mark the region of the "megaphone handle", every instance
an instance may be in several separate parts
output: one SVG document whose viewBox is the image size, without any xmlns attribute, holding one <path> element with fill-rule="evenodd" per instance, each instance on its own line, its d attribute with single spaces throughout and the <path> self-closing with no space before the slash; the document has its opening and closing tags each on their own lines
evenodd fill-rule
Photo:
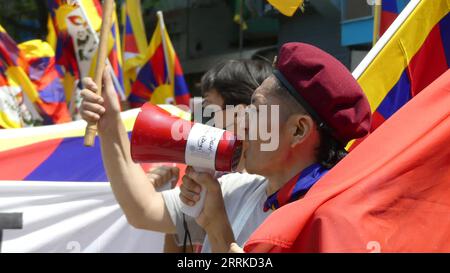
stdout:
<svg viewBox="0 0 450 273">
<path fill-rule="evenodd" d="M 181 209 L 183 213 L 194 218 L 197 218 L 203 209 L 205 201 L 206 193 L 206 188 L 202 187 L 200 195 L 200 200 L 193 206 L 189 206 L 183 203 L 182 204 Z M 202 172 L 209 173 L 214 176 L 215 171 L 210 169 L 194 167 L 195 172 Z"/>
</svg>

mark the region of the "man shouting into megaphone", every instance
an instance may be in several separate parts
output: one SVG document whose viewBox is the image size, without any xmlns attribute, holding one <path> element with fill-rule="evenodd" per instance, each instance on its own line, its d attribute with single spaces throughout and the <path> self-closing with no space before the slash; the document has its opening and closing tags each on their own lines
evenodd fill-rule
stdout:
<svg viewBox="0 0 450 273">
<path fill-rule="evenodd" d="M 346 68 L 332 56 L 313 46 L 301 43 L 289 43 L 282 46 L 274 72 L 252 95 L 252 108 L 257 110 L 261 107 L 279 107 L 278 119 L 257 117 L 260 125 L 263 120 L 265 128 L 272 128 L 273 122 L 277 122 L 279 130 L 277 149 L 263 149 L 269 141 L 250 131 L 246 122 L 244 153 L 246 170 L 250 174 L 234 173 L 222 176 L 218 182 L 211 174 L 197 172 L 188 167 L 181 188 L 160 193 L 149 183 L 143 170 L 131 158 L 128 136 L 120 118 L 120 109 L 107 68 L 103 79 L 104 89 L 103 98 L 94 94 L 96 87 L 91 79 L 85 79 L 84 83 L 87 89 L 83 90 L 82 117 L 88 122 L 97 122 L 104 164 L 114 193 L 130 224 L 138 228 L 182 235 L 187 227 L 193 238 L 204 239 L 203 252 L 228 252 L 231 243 L 236 242 L 240 247 L 272 211 L 300 198 L 346 154 L 344 147 L 350 140 L 364 136 L 369 132 L 371 112 L 369 104 L 359 85 Z M 183 225 L 182 203 L 193 206 L 199 200 L 201 187 L 207 188 L 204 208 L 195 221 L 186 221 L 188 225 Z"/>
</svg>

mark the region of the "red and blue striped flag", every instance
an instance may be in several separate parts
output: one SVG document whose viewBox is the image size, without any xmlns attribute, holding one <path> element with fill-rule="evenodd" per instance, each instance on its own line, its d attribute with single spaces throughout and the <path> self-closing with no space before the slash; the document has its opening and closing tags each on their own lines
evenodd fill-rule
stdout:
<svg viewBox="0 0 450 273">
<path fill-rule="evenodd" d="M 123 49 L 124 71 L 124 83 L 126 96 L 128 97 L 131 91 L 131 87 L 136 79 L 139 68 L 145 56 L 145 52 L 147 47 L 147 39 L 143 21 L 140 0 L 126 0 L 123 4 L 122 8 L 123 38 Z"/>
<path fill-rule="evenodd" d="M 372 131 L 378 127 L 411 99 L 450 68 L 450 9 L 448 0 L 426 0 L 422 1 L 414 0 L 402 12 L 400 20 L 396 21 L 379 41 L 375 47 L 355 70 L 353 74 L 358 80 L 368 98 L 373 113 L 372 122 Z M 364 140 L 358 140 L 355 144 L 359 143 Z"/>
<path fill-rule="evenodd" d="M 124 91 L 124 85 L 123 64 L 123 60 L 121 52 L 121 41 L 119 29 L 118 24 L 118 19 L 115 11 L 114 14 L 114 18 L 112 27 L 111 31 L 114 42 L 111 50 L 109 56 L 110 63 L 115 75 L 116 75 L 117 83 L 116 83 L 122 90 L 123 93 Z M 125 96 L 123 98 L 125 101 Z"/>
<path fill-rule="evenodd" d="M 5 130 L 0 135 L 0 180 L 43 181 L 58 181 L 103 182 L 108 180 L 103 165 L 98 137 L 96 137 L 96 145 L 91 149 L 82 149 L 86 123 L 80 120 L 67 123 L 50 126 Z M 133 109 L 120 114 L 127 132 L 130 136 L 139 109 Z M 173 115 L 190 121 L 190 114 L 183 111 L 172 105 L 159 105 Z M 143 169 L 148 170 L 153 164 L 143 164 Z M 184 164 L 177 164 L 177 166 L 185 168 Z"/>
<path fill-rule="evenodd" d="M 380 36 L 385 32 L 394 21 L 410 0 L 382 0 L 381 14 L 380 27 Z"/>
<path fill-rule="evenodd" d="M 138 107 L 150 100 L 153 104 L 180 104 L 189 106 L 190 95 L 184 78 L 182 69 L 179 61 L 164 25 L 162 14 L 158 16 L 159 20 L 154 33 L 147 50 L 145 61 L 140 70 L 136 80 L 133 84 L 129 99 L 131 107 Z"/>
</svg>

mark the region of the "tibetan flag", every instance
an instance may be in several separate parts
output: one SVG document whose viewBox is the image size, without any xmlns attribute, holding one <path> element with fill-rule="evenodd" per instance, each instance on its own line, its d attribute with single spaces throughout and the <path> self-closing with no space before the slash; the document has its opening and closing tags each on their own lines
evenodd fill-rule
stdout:
<svg viewBox="0 0 450 273">
<path fill-rule="evenodd" d="M 52 31 L 56 37 L 56 42 L 50 40 L 51 42 L 56 44 L 55 47 L 55 51 L 56 63 L 61 66 L 65 68 L 65 73 L 69 73 L 78 79 L 80 76 L 77 59 L 75 55 L 74 43 L 69 34 L 66 21 L 68 14 L 72 12 L 76 9 L 75 5 L 67 3 L 67 1 L 63 0 L 48 0 L 49 11 L 50 15 L 51 24 L 48 22 L 48 31 L 50 35 L 50 39 L 53 36 Z"/>
<path fill-rule="evenodd" d="M 69 34 L 67 27 L 66 18 L 76 7 L 67 3 L 67 1 L 61 0 L 48 0 L 49 11 L 51 23 L 48 24 L 48 31 L 50 39 L 54 31 L 57 41 L 48 40 L 54 44 L 55 49 L 55 55 L 56 65 L 63 69 L 63 84 L 66 98 L 66 102 L 70 102 L 77 87 L 82 87 L 79 85 L 80 71 L 75 53 L 74 43 Z"/>
<path fill-rule="evenodd" d="M 122 90 L 118 93 L 123 94 L 122 100 L 126 100 L 126 96 L 124 92 L 124 82 L 123 65 L 123 61 L 121 49 L 121 41 L 119 29 L 119 23 L 115 9 L 113 15 L 113 23 L 111 31 L 113 42 L 110 52 L 108 57 L 113 71 L 115 76 L 116 82 L 116 88 L 118 87 Z"/>
<path fill-rule="evenodd" d="M 136 79 L 139 68 L 143 61 L 147 45 L 147 40 L 142 15 L 140 0 L 127 0 L 122 4 L 123 36 L 123 45 L 124 73 L 124 81 L 126 96 L 128 97 L 131 91 L 131 87 Z"/>
<path fill-rule="evenodd" d="M 2 130 L 0 137 L 0 180 L 45 181 L 70 181 L 101 182 L 108 181 L 103 165 L 98 137 L 96 137 L 96 145 L 92 148 L 81 148 L 84 137 L 86 122 L 80 120 L 62 124 L 12 130 Z M 130 136 L 139 109 L 135 109 L 120 113 L 125 127 Z M 190 121 L 190 114 L 181 110 L 177 107 L 172 105 L 158 105 L 173 115 Z M 143 164 L 143 168 L 148 170 L 153 164 Z M 185 164 L 176 164 L 179 166 L 185 168 Z"/>
<path fill-rule="evenodd" d="M 80 0 L 75 4 L 71 4 L 66 1 L 60 0 L 48 0 L 50 9 L 50 13 L 57 36 L 56 55 L 56 62 L 64 68 L 64 74 L 66 78 L 64 82 L 67 100 L 72 100 L 72 95 L 76 90 L 76 82 L 81 89 L 81 84 L 78 80 L 88 76 L 92 77 L 95 69 L 95 57 L 97 52 L 98 42 L 98 32 L 101 26 L 101 16 L 102 12 L 100 2 L 96 0 Z M 117 18 L 114 18 L 111 34 L 109 38 L 108 47 L 109 53 L 108 58 L 113 69 L 112 77 L 117 91 L 122 98 L 124 98 L 123 91 L 122 61 L 120 53 L 120 41 L 117 22 Z"/>
<path fill-rule="evenodd" d="M 54 102 L 50 98 L 45 96 L 47 92 L 42 93 L 43 97 L 42 98 L 35 85 L 26 72 L 30 70 L 29 64 L 28 64 L 19 48 L 13 39 L 8 35 L 4 29 L 0 27 L 0 62 L 4 68 L 7 76 L 20 87 L 33 108 L 32 112 L 36 114 L 37 118 L 44 119 L 44 124 L 50 124 L 68 121 L 60 111 L 60 109 L 56 110 L 50 105 Z"/>
<path fill-rule="evenodd" d="M 145 55 L 145 61 L 140 70 L 136 80 L 133 84 L 129 99 L 131 107 L 138 107 L 150 100 L 153 104 L 180 104 L 189 106 L 190 95 L 184 78 L 182 69 L 179 61 L 169 37 L 162 18 L 162 14 L 158 15 L 159 20 Z"/>
<path fill-rule="evenodd" d="M 71 121 L 71 119 L 66 102 L 64 90 L 60 76 L 55 66 L 55 55 L 53 50 L 48 43 L 40 40 L 33 40 L 22 43 L 18 46 L 28 64 L 26 72 L 38 91 L 40 98 L 43 102 L 42 106 L 47 114 L 43 116 L 45 124 L 61 123 Z"/>
<path fill-rule="evenodd" d="M 45 126 L 15 130 L 4 130 L 0 137 L 0 180 L 43 181 L 69 181 L 102 182 L 107 181 L 106 175 L 103 165 L 101 156 L 100 145 L 96 136 L 96 145 L 90 149 L 81 148 L 83 141 L 85 122 L 81 120 L 54 126 Z M 122 113 L 122 118 L 129 133 L 131 131 L 137 112 L 129 112 Z"/>
<path fill-rule="evenodd" d="M 382 0 L 381 5 L 380 31 L 379 37 L 383 36 L 382 35 L 389 27 L 394 21 L 410 0 Z"/>
<path fill-rule="evenodd" d="M 119 23 L 116 12 L 116 8 L 113 11 L 113 18 L 110 35 L 108 42 L 108 48 L 109 52 L 108 57 L 109 62 L 112 68 L 113 73 L 112 78 L 117 92 L 122 101 L 126 99 L 124 91 L 123 63 L 121 48 L 121 41 L 119 29 Z M 92 0 L 99 18 L 101 21 L 102 13 L 102 7 L 99 0 Z M 90 69 L 89 76 L 94 77 L 96 62 L 91 60 Z M 80 8 L 84 9 L 89 8 L 89 6 L 85 6 L 80 3 Z M 96 60 L 96 55 L 91 59 Z"/>
<path fill-rule="evenodd" d="M 353 74 L 360 84 L 368 98 L 373 113 L 372 122 L 372 132 L 405 104 L 443 73 L 450 67 L 450 0 L 439 0 L 427 1 L 412 0 L 403 11 L 398 21 L 392 26 L 355 70 Z M 351 149 L 360 143 L 362 139 L 352 144 Z"/>
<path fill-rule="evenodd" d="M 283 207 L 273 212 L 251 236 L 244 249 L 249 252 L 450 252 L 450 128 L 450 69 L 403 107 L 314 185 L 304 198 Z"/>
<path fill-rule="evenodd" d="M 88 252 L 112 253 L 123 252 L 162 252 L 164 237 L 161 233 L 138 230 L 129 225 L 111 190 L 103 165 L 99 142 L 92 148 L 82 147 L 86 123 L 80 120 L 57 125 L 15 129 L 2 129 L 0 135 L 0 222 L 5 223 L 5 217 L 8 223 L 20 222 L 20 229 L 3 231 L 1 252 L 31 252 L 35 253 L 50 252 Z M 121 118 L 130 136 L 139 108 L 121 113 Z M 176 116 L 190 120 L 190 114 L 182 111 L 173 105 L 159 106 Z M 186 166 L 182 164 L 168 163 L 181 169 L 179 177 L 183 176 Z M 142 166 L 144 171 L 163 164 L 149 164 Z M 10 224 L 8 228 L 13 228 L 14 224 Z"/>
<path fill-rule="evenodd" d="M 6 74 L 19 84 L 29 97 L 32 102 L 35 102 L 38 98 L 37 92 L 24 70 L 27 66 L 16 43 L 7 33 L 0 25 L 0 64 L 3 68 Z"/>
<path fill-rule="evenodd" d="M 283 14 L 287 16 L 293 16 L 297 10 L 298 9 L 303 5 L 304 0 L 268 0 L 269 3 L 279 11 Z"/>
<path fill-rule="evenodd" d="M 5 69 L 0 62 L 0 128 L 18 128 L 22 127 L 22 125 L 19 107 L 19 103 L 20 99 L 21 91 L 20 87 L 16 86 L 12 86 L 8 80 Z"/>
</svg>

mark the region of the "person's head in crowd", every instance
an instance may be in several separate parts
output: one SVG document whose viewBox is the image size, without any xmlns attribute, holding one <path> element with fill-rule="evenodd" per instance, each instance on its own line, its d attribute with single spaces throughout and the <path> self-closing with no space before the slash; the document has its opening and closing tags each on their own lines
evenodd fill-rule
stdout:
<svg viewBox="0 0 450 273">
<path fill-rule="evenodd" d="M 298 170 L 318 162 L 325 167 L 330 168 L 339 162 L 346 154 L 345 146 L 350 140 L 365 136 L 369 131 L 371 119 L 371 113 L 369 104 L 361 88 L 344 65 L 327 53 L 313 46 L 301 43 L 288 43 L 283 45 L 280 51 L 274 73 L 263 82 L 254 93 L 252 99 L 252 106 L 257 107 L 261 105 L 279 105 L 279 147 L 272 151 L 262 151 L 261 146 L 265 141 L 258 139 L 248 141 L 248 147 L 245 152 L 246 168 L 249 173 L 256 173 L 267 177 L 284 176 L 295 175 Z M 246 131 L 248 138 L 248 127 Z"/>
<path fill-rule="evenodd" d="M 205 73 L 201 80 L 201 89 L 204 107 L 216 105 L 219 110 L 215 112 L 215 116 L 219 116 L 223 118 L 221 124 L 223 129 L 234 130 L 235 118 L 232 120 L 226 120 L 226 106 L 240 106 L 244 107 L 250 104 L 253 93 L 262 83 L 266 79 L 272 74 L 272 67 L 269 62 L 261 60 L 243 60 L 230 60 L 219 63 Z M 217 115 L 220 110 L 221 115 Z"/>
</svg>

